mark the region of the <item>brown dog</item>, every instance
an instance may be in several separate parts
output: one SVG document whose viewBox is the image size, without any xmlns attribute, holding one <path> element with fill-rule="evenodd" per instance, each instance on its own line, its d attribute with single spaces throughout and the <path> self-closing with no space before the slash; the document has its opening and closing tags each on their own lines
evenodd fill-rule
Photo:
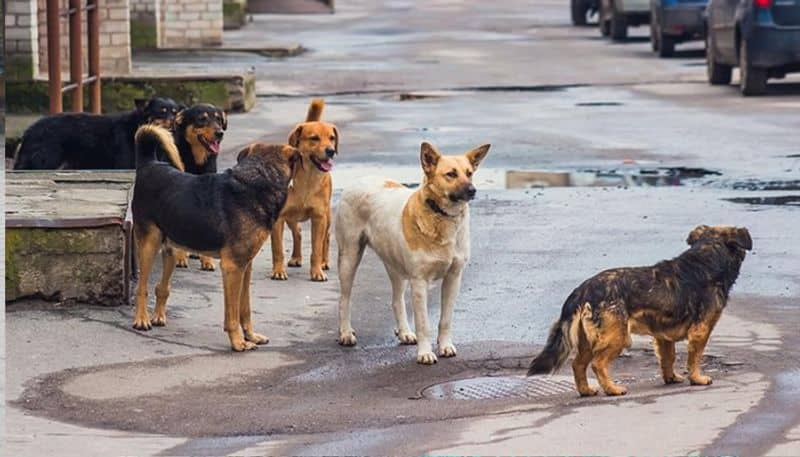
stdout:
<svg viewBox="0 0 800 457">
<path fill-rule="evenodd" d="M 598 390 L 588 385 L 586 370 L 590 363 L 599 383 L 607 395 L 624 395 L 627 391 L 625 387 L 615 384 L 609 375 L 608 366 L 631 342 L 630 333 L 652 335 L 664 382 L 668 384 L 682 382 L 684 378 L 674 371 L 675 342 L 688 339 L 687 374 L 692 385 L 710 385 L 711 377 L 701 374 L 700 363 L 705 346 L 715 325 L 727 303 L 729 292 L 737 278 L 747 250 L 752 250 L 752 241 L 747 228 L 702 225 L 695 228 L 686 239 L 690 248 L 674 259 L 663 261 L 649 267 L 619 268 L 604 271 L 583 282 L 567 299 L 563 306 L 560 319 L 553 325 L 544 350 L 532 362 L 527 375 L 550 373 L 556 370 L 565 362 L 573 347 L 577 347 L 577 355 L 572 365 L 577 389 L 582 397 L 595 395 Z"/>
<path fill-rule="evenodd" d="M 302 262 L 300 222 L 311 219 L 312 248 L 311 252 L 310 273 L 311 281 L 327 281 L 327 276 L 323 270 L 329 270 L 332 181 L 330 171 L 333 166 L 333 158 L 338 153 L 339 133 L 337 128 L 332 124 L 320 121 L 324 105 L 323 100 L 315 99 L 310 104 L 305 122 L 297 125 L 289 136 L 288 143 L 301 151 L 302 165 L 293 179 L 293 184 L 290 188 L 288 198 L 280 217 L 273 227 L 271 239 L 273 267 L 271 278 L 275 280 L 287 280 L 288 276 L 284 265 L 283 236 L 284 224 L 288 225 L 292 233 L 293 245 L 291 257 L 288 263 L 288 267 L 300 267 Z"/>
</svg>

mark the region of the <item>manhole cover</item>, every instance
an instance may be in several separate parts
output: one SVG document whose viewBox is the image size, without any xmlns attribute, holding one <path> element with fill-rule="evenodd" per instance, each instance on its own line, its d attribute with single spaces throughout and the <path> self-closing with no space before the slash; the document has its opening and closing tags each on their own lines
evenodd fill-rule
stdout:
<svg viewBox="0 0 800 457">
<path fill-rule="evenodd" d="M 520 377 L 509 376 L 505 377 L 482 377 L 466 379 L 442 383 L 431 386 L 423 390 L 422 397 L 440 400 L 446 399 L 469 400 L 501 399 L 510 398 L 540 398 L 574 391 L 574 382 L 572 377 L 555 375 L 554 376 Z"/>
</svg>

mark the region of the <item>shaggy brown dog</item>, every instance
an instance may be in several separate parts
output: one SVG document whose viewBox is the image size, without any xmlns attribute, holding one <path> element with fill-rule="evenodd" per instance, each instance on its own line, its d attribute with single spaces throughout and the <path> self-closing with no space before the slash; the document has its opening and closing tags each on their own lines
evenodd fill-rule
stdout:
<svg viewBox="0 0 800 457">
<path fill-rule="evenodd" d="M 651 267 L 619 268 L 604 271 L 587 280 L 571 293 L 564 304 L 560 319 L 553 325 L 545 348 L 531 363 L 528 375 L 554 372 L 565 362 L 574 346 L 578 352 L 572 365 L 577 389 L 582 396 L 594 396 L 598 391 L 587 384 L 586 369 L 590 363 L 601 386 L 607 395 L 624 395 L 627 389 L 613 382 L 608 371 L 609 364 L 631 343 L 630 333 L 652 335 L 663 379 L 666 384 L 683 382 L 683 378 L 674 371 L 675 342 L 688 338 L 688 376 L 692 385 L 711 385 L 711 378 L 701 373 L 700 361 L 708 339 L 726 304 L 730 290 L 737 278 L 747 250 L 752 249 L 752 241 L 747 228 L 700 225 L 688 235 L 689 249 L 674 259 L 661 262 Z"/>
<path fill-rule="evenodd" d="M 330 172 L 333 166 L 333 159 L 338 153 L 339 133 L 337 128 L 332 124 L 320 121 L 324 105 L 323 100 L 315 99 L 310 104 L 305 122 L 297 125 L 289 136 L 288 143 L 298 149 L 302 155 L 303 165 L 294 177 L 287 201 L 278 221 L 272 228 L 272 250 L 273 268 L 271 278 L 275 280 L 287 280 L 288 276 L 284 264 L 283 239 L 284 224 L 288 225 L 292 233 L 293 245 L 291 257 L 288 263 L 288 267 L 300 267 L 302 263 L 301 238 L 300 222 L 311 219 L 311 229 L 312 243 L 310 267 L 310 276 L 312 281 L 327 281 L 327 276 L 323 270 L 329 270 L 332 182 Z"/>
</svg>

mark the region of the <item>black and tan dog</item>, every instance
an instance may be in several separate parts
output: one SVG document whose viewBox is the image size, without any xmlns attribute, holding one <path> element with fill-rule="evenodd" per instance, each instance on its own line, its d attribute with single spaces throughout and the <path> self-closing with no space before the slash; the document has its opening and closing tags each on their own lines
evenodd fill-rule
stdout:
<svg viewBox="0 0 800 457">
<path fill-rule="evenodd" d="M 20 170 L 73 169 L 135 169 L 134 140 L 135 131 L 142 125 L 154 123 L 171 129 L 177 113 L 184 107 L 169 98 L 155 97 L 150 99 L 136 99 L 134 110 L 128 113 L 105 115 L 82 113 L 67 113 L 47 116 L 34 123 L 24 132 L 22 140 L 15 155 L 14 168 Z"/>
<path fill-rule="evenodd" d="M 683 378 L 674 371 L 675 342 L 688 338 L 688 355 L 687 366 L 689 381 L 694 385 L 710 385 L 711 378 L 701 373 L 700 362 L 706 343 L 727 302 L 730 290 L 737 278 L 747 250 L 752 249 L 752 241 L 747 228 L 700 225 L 690 233 L 687 240 L 690 248 L 674 259 L 660 262 L 650 267 L 618 268 L 604 271 L 587 280 L 574 290 L 563 305 L 560 319 L 553 325 L 545 348 L 531 363 L 528 375 L 554 372 L 565 362 L 573 348 L 578 347 L 572 366 L 577 389 L 582 396 L 594 396 L 598 391 L 587 384 L 586 369 L 590 365 L 606 395 L 623 395 L 627 391 L 625 387 L 615 384 L 609 375 L 608 366 L 631 342 L 630 333 L 652 335 L 663 379 L 666 384 L 683 382 Z"/>
<path fill-rule="evenodd" d="M 223 280 L 225 314 L 224 327 L 234 351 L 243 351 L 268 342 L 268 338 L 255 332 L 251 319 L 249 287 L 253 260 L 265 241 L 286 200 L 288 186 L 299 158 L 298 150 L 288 145 L 264 145 L 254 149 L 234 167 L 219 174 L 194 175 L 180 171 L 171 164 L 156 160 L 158 156 L 169 157 L 171 163 L 179 163 L 178 151 L 169 132 L 161 127 L 149 125 L 140 128 L 136 135 L 137 167 L 132 207 L 136 248 L 140 270 L 136 294 L 134 328 L 141 330 L 166 325 L 166 304 L 170 290 L 170 280 L 175 267 L 174 248 L 184 249 L 220 259 Z M 147 284 L 155 257 L 160 249 L 163 262 L 162 277 L 155 289 L 156 301 L 154 316 L 150 318 L 147 308 Z"/>
<path fill-rule="evenodd" d="M 227 127 L 227 117 L 225 112 L 216 106 L 209 104 L 197 104 L 182 111 L 176 116 L 174 124 L 174 136 L 184 171 L 197 175 L 213 173 L 217 173 L 217 159 L 220 152 L 220 145 Z M 178 268 L 187 268 L 189 256 L 185 250 L 175 249 L 175 255 Z M 200 255 L 201 269 L 211 271 L 215 269 L 213 261 L 210 257 Z M 159 157 L 160 160 L 168 161 L 166 157 Z"/>
</svg>

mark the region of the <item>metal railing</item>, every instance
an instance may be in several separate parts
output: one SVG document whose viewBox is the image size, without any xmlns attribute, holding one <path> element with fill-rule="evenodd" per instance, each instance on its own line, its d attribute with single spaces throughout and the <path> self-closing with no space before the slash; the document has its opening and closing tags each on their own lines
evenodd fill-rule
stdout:
<svg viewBox="0 0 800 457">
<path fill-rule="evenodd" d="M 90 112 L 101 113 L 101 84 L 100 73 L 98 0 L 86 0 L 86 5 L 81 8 L 81 0 L 69 0 L 68 10 L 61 12 L 59 0 L 47 0 L 46 15 L 49 91 L 49 106 L 51 114 L 63 112 L 62 95 L 72 90 L 72 112 L 83 112 L 83 86 L 89 84 Z M 69 19 L 70 79 L 69 84 L 63 85 L 61 71 L 61 47 L 60 21 L 63 16 Z M 83 78 L 83 60 L 81 11 L 87 12 L 88 76 Z"/>
</svg>

